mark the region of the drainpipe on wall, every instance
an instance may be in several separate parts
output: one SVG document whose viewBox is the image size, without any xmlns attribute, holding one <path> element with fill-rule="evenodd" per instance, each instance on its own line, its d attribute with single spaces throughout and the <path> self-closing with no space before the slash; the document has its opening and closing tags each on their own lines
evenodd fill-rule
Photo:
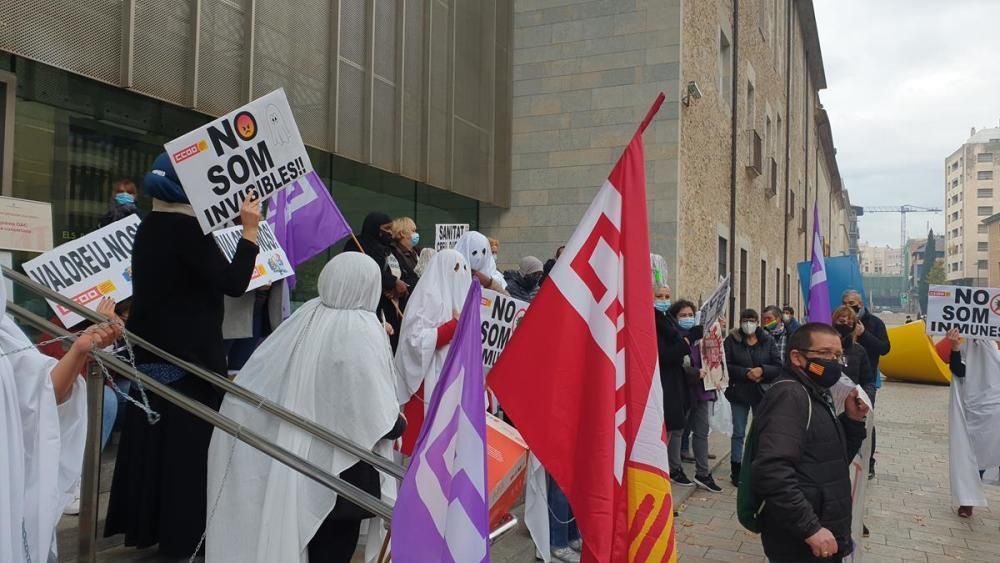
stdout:
<svg viewBox="0 0 1000 563">
<path fill-rule="evenodd" d="M 738 100 L 740 88 L 739 73 L 739 0 L 733 0 L 733 56 L 732 69 L 733 81 L 731 105 L 731 141 L 730 198 L 729 245 L 728 270 L 731 287 L 729 305 L 729 314 L 730 324 L 735 317 L 736 291 L 735 267 L 736 253 L 736 205 L 737 183 L 738 129 Z"/>
<path fill-rule="evenodd" d="M 786 57 L 785 76 L 786 86 L 785 90 L 786 100 L 785 123 L 786 127 L 785 134 L 786 143 L 785 152 L 784 173 L 785 179 L 784 212 L 783 266 L 782 271 L 786 277 L 778 280 L 779 285 L 784 284 L 786 289 L 782 295 L 779 291 L 778 300 L 785 302 L 789 301 L 791 293 L 785 280 L 792 280 L 788 272 L 789 229 L 790 193 L 790 157 L 791 101 L 791 26 L 793 6 L 791 0 L 786 0 L 785 4 L 786 10 L 786 32 L 785 36 L 786 48 Z M 783 303 L 783 305 L 790 305 L 790 303 Z"/>
</svg>

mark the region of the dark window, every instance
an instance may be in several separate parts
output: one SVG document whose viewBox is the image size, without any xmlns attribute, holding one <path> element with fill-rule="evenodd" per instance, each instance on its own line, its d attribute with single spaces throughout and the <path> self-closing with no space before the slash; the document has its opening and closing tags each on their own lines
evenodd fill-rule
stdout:
<svg viewBox="0 0 1000 563">
<path fill-rule="evenodd" d="M 767 263 L 765 260 L 761 260 L 760 277 L 760 312 L 768 305 L 767 300 Z"/>
<path fill-rule="evenodd" d="M 781 269 L 776 267 L 775 274 L 775 306 L 782 306 L 781 291 Z"/>
<path fill-rule="evenodd" d="M 720 236 L 718 240 L 718 276 L 720 280 L 726 276 L 728 272 L 728 244 L 726 239 Z"/>
<path fill-rule="evenodd" d="M 790 286 L 791 284 L 790 279 L 790 275 L 786 272 L 785 276 L 784 295 L 783 303 L 790 306 Z"/>
<path fill-rule="evenodd" d="M 746 308 L 748 303 L 748 297 L 747 293 L 748 285 L 748 252 L 744 249 L 740 249 L 740 275 L 739 290 L 740 308 Z"/>
</svg>

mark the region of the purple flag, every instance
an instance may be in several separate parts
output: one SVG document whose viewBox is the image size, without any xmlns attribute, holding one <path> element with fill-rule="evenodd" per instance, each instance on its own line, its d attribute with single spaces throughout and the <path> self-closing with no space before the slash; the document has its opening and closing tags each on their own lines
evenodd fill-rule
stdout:
<svg viewBox="0 0 1000 563">
<path fill-rule="evenodd" d="M 457 329 L 438 381 L 431 395 L 429 406 L 411 461 L 401 485 L 394 510 L 392 525 L 392 560 L 399 563 L 472 563 L 489 561 L 488 497 L 486 471 L 486 413 L 480 318 L 481 287 L 474 279 L 458 322 Z"/>
<path fill-rule="evenodd" d="M 269 214 L 267 219 L 293 267 L 297 266 L 324 251 L 334 244 L 351 234 L 352 230 L 320 178 L 315 172 L 310 172 L 304 179 L 300 178 L 288 188 L 277 193 L 274 197 L 274 212 Z M 290 287 L 294 287 L 295 277 L 288 278 Z"/>
<path fill-rule="evenodd" d="M 832 313 L 830 304 L 826 270 L 823 249 L 823 244 L 820 232 L 819 211 L 817 204 L 814 208 L 813 246 L 809 285 L 809 305 L 808 318 L 810 322 L 819 322 L 831 324 L 832 320 Z"/>
</svg>

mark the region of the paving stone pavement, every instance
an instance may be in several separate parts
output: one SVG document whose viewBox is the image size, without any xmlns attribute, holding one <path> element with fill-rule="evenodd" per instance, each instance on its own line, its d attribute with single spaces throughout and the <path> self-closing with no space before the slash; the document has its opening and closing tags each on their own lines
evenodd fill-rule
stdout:
<svg viewBox="0 0 1000 563">
<path fill-rule="evenodd" d="M 977 508 L 973 520 L 959 519 L 951 505 L 948 478 L 948 445 L 947 420 L 949 388 L 887 382 L 878 395 L 878 450 L 877 478 L 869 485 L 865 520 L 872 533 L 870 538 L 862 540 L 862 560 L 866 563 L 889 563 L 957 561 L 1000 562 L 1000 486 L 986 487 L 987 495 L 995 510 Z M 713 434 L 709 449 L 718 456 L 715 478 L 726 490 L 720 494 L 677 488 L 674 495 L 681 515 L 676 519 L 677 542 L 680 562 L 686 563 L 750 561 L 759 563 L 764 560 L 759 538 L 743 530 L 735 516 L 736 492 L 728 482 L 728 437 Z M 534 548 L 523 525 L 492 547 L 492 562 L 529 563 L 534 561 Z M 137 551 L 105 546 L 98 561 L 133 561 L 147 563 L 167 563 L 152 550 Z M 65 561 L 73 558 L 70 537 L 61 537 L 76 519 L 66 518 L 60 536 Z M 986 477 L 997 485 L 997 474 Z"/>
<path fill-rule="evenodd" d="M 875 481 L 869 482 L 865 520 L 872 537 L 862 540 L 861 556 L 864 563 L 885 563 L 957 561 L 998 562 L 1000 557 L 1000 486 L 986 486 L 988 499 L 995 509 L 977 508 L 972 520 L 959 519 L 951 505 L 948 475 L 948 440 L 947 417 L 949 398 L 949 388 L 887 382 L 877 396 L 878 449 Z M 761 561 L 763 554 L 758 537 L 743 530 L 735 516 L 735 491 L 729 486 L 724 494 L 715 495 L 698 491 L 683 504 L 677 526 L 680 561 L 695 563 L 707 561 Z M 724 472 L 720 468 L 715 475 L 720 484 Z"/>
</svg>

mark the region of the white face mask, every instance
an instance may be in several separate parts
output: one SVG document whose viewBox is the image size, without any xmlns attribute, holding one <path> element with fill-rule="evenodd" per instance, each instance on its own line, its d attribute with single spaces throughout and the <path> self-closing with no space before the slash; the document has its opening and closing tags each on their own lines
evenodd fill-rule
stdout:
<svg viewBox="0 0 1000 563">
<path fill-rule="evenodd" d="M 741 325 L 742 332 L 746 335 L 751 335 L 755 333 L 757 329 L 758 325 L 756 322 L 748 321 L 744 321 Z"/>
</svg>

